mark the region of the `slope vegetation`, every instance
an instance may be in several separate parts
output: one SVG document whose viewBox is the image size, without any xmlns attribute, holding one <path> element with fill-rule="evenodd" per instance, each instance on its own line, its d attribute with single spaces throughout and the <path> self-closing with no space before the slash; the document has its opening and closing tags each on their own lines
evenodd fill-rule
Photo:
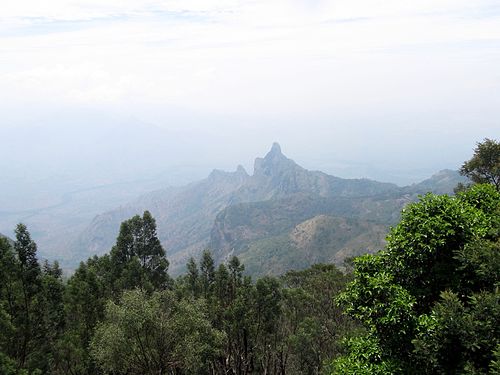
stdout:
<svg viewBox="0 0 500 375">
<path fill-rule="evenodd" d="M 444 171 L 423 183 L 401 188 L 394 184 L 378 182 L 366 179 L 342 179 L 317 171 L 308 171 L 283 155 L 280 147 L 276 142 L 266 156 L 255 160 L 254 171 L 251 176 L 240 165 L 234 173 L 215 170 L 205 179 L 180 188 L 172 188 L 153 192 L 143 196 L 130 204 L 97 216 L 78 239 L 79 257 L 108 251 L 114 242 L 121 222 L 148 209 L 157 220 L 160 239 L 167 250 L 173 275 L 183 272 L 188 257 L 198 257 L 203 249 L 210 248 L 219 263 L 232 254 L 241 255 L 249 272 L 257 274 L 279 273 L 288 268 L 304 268 L 315 262 L 326 261 L 341 264 L 346 257 L 375 250 L 383 245 L 383 238 L 389 227 L 397 222 L 401 208 L 409 202 L 415 200 L 418 194 L 429 191 L 450 193 L 459 179 L 456 172 Z M 309 240 L 300 240 L 296 231 L 302 231 Z"/>
</svg>

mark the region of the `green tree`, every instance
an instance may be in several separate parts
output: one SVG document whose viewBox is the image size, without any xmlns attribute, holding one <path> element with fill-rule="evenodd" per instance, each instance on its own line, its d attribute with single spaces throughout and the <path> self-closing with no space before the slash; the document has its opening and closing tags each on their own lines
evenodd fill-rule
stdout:
<svg viewBox="0 0 500 375">
<path fill-rule="evenodd" d="M 340 350 L 340 340 L 347 334 L 357 328 L 352 319 L 343 314 L 342 309 L 334 303 L 334 298 L 343 290 L 348 280 L 348 276 L 339 271 L 335 265 L 317 264 L 305 270 L 288 272 L 281 278 L 284 284 L 283 293 L 283 315 L 279 328 L 282 332 L 285 348 L 284 356 L 288 359 L 286 365 L 287 373 L 296 374 L 317 374 L 321 373 L 326 360 L 338 355 Z"/>
<path fill-rule="evenodd" d="M 240 262 L 239 258 L 235 256 L 232 256 L 228 264 L 228 268 L 230 275 L 231 283 L 230 292 L 230 296 L 233 300 L 236 296 L 237 289 L 241 286 L 243 275 L 244 269 L 245 269 L 244 265 Z"/>
<path fill-rule="evenodd" d="M 106 255 L 102 257 L 94 257 L 85 262 L 81 262 L 79 267 L 68 281 L 64 296 L 66 323 L 64 333 L 55 344 L 53 373 L 58 374 L 73 374 L 77 375 L 98 374 L 94 361 L 90 356 L 88 348 L 97 323 L 103 319 L 106 301 L 111 297 L 110 283 L 111 277 L 111 266 L 110 257 Z"/>
<path fill-rule="evenodd" d="M 461 373 L 474 374 L 486 373 L 495 358 L 495 351 L 500 342 L 500 293 L 482 292 L 472 294 L 467 301 L 462 301 L 458 294 L 447 291 L 442 293 L 440 300 L 433 308 L 430 314 L 421 316 L 416 336 L 413 342 L 415 347 L 414 352 L 421 366 L 421 370 L 426 373 L 443 374 Z"/>
<path fill-rule="evenodd" d="M 57 366 L 55 362 L 55 353 L 58 340 L 62 337 L 65 329 L 64 292 L 65 288 L 62 279 L 62 271 L 57 261 L 52 264 L 45 260 L 42 269 L 42 287 L 41 296 L 38 302 L 43 313 L 43 325 L 44 337 L 38 345 L 37 351 L 39 352 L 38 362 L 44 364 L 43 372 L 49 372 Z"/>
<path fill-rule="evenodd" d="M 141 374 L 184 374 L 201 373 L 212 357 L 216 355 L 224 336 L 212 328 L 204 313 L 203 304 L 178 301 L 173 293 L 169 291 L 155 292 L 149 296 L 142 290 L 125 291 L 118 304 L 110 301 L 107 306 L 104 320 L 98 326 L 91 344 L 92 354 L 101 368 L 108 373 Z"/>
<path fill-rule="evenodd" d="M 191 257 L 188 262 L 186 266 L 187 268 L 187 280 L 188 286 L 190 291 L 194 297 L 198 297 L 199 296 L 200 282 L 200 277 L 198 268 L 194 258 Z"/>
<path fill-rule="evenodd" d="M 213 258 L 209 250 L 204 250 L 200 262 L 200 275 L 202 291 L 204 297 L 208 298 L 211 292 L 212 287 L 215 280 L 215 267 Z"/>
<path fill-rule="evenodd" d="M 16 236 L 16 240 L 14 243 L 14 248 L 17 254 L 20 266 L 21 280 L 22 278 L 24 292 L 29 296 L 32 296 L 37 293 L 40 287 L 40 279 L 41 271 L 36 254 L 37 252 L 37 245 L 31 238 L 31 236 L 24 224 L 18 224 L 15 231 Z"/>
<path fill-rule="evenodd" d="M 486 138 L 483 142 L 479 142 L 475 148 L 473 157 L 468 161 L 463 164 L 460 170 L 461 174 L 470 178 L 474 183 L 489 183 L 494 185 L 498 191 L 500 188 L 500 143 L 494 140 Z"/>
<path fill-rule="evenodd" d="M 62 297 L 64 288 L 61 278 L 61 272 L 57 264 L 53 266 L 47 263 L 42 270 L 37 259 L 37 247 L 25 225 L 20 224 L 15 228 L 16 240 L 13 244 L 0 237 L 0 373 L 11 373 L 13 367 L 16 374 L 37 374 L 50 372 L 54 345 L 64 328 L 64 313 Z"/>
<path fill-rule="evenodd" d="M 245 277 L 236 290 L 235 298 L 231 300 L 229 304 L 226 300 L 221 302 L 217 305 L 219 309 L 218 313 L 215 317 L 222 316 L 220 320 L 215 319 L 214 324 L 226 333 L 227 341 L 226 349 L 224 355 L 219 358 L 216 365 L 219 373 L 223 374 L 227 373 L 244 374 L 254 373 L 256 360 L 255 355 L 255 351 L 257 344 L 255 338 L 256 317 L 255 312 L 255 286 L 251 281 L 251 277 Z"/>
<path fill-rule="evenodd" d="M 360 321 L 366 328 L 366 334 L 351 342 L 346 355 L 334 361 L 334 373 L 362 373 L 355 369 L 375 367 L 391 373 L 414 373 L 439 374 L 484 373 L 493 362 L 495 350 L 500 341 L 500 337 L 496 328 L 498 324 L 499 263 L 499 235 L 500 193 L 491 185 L 476 185 L 455 197 L 427 195 L 417 203 L 410 205 L 403 211 L 401 221 L 388 236 L 386 250 L 376 255 L 366 255 L 355 260 L 354 279 L 338 300 L 349 314 Z M 369 348 L 373 356 L 363 355 L 358 348 Z"/>
<path fill-rule="evenodd" d="M 31 366 L 27 363 L 31 358 L 27 358 L 36 351 L 36 344 L 37 339 L 41 339 L 41 317 L 40 305 L 37 300 L 42 287 L 41 278 L 41 269 L 37 259 L 37 246 L 24 224 L 18 224 L 15 231 L 16 237 L 14 244 L 14 249 L 17 255 L 18 263 L 18 277 L 20 281 L 22 294 L 19 313 L 16 324 L 19 330 L 18 352 L 17 356 L 19 363 L 19 367 Z"/>
<path fill-rule="evenodd" d="M 115 290 L 132 289 L 135 287 L 141 287 L 150 290 L 158 290 L 167 287 L 170 280 L 167 273 L 169 264 L 166 258 L 165 252 L 157 236 L 155 220 L 149 212 L 145 211 L 142 217 L 137 215 L 128 220 L 122 222 L 116 244 L 111 251 L 111 260 L 113 264 L 113 272 L 115 276 Z"/>
<path fill-rule="evenodd" d="M 224 264 L 220 264 L 216 272 L 215 272 L 213 292 L 214 295 L 222 307 L 228 306 L 231 302 L 231 289 L 230 276 L 226 266 Z"/>
<path fill-rule="evenodd" d="M 284 368 L 283 360 L 282 335 L 278 328 L 280 324 L 282 313 L 282 292 L 280 282 L 275 278 L 266 276 L 257 280 L 255 287 L 255 297 L 254 314 L 255 324 L 254 331 L 256 347 L 256 372 L 269 374 L 273 373 L 273 369 Z"/>
<path fill-rule="evenodd" d="M 14 319 L 16 312 L 15 303 L 16 285 L 16 276 L 15 272 L 17 267 L 13 250 L 6 238 L 0 236 L 0 373 L 8 375 L 15 375 L 17 365 L 15 359 L 16 354 L 14 344 L 16 339 L 15 332 Z"/>
</svg>

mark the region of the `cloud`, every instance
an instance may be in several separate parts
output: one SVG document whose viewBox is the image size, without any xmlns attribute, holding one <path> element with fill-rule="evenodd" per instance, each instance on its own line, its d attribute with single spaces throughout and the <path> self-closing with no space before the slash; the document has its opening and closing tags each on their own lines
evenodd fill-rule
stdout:
<svg viewBox="0 0 500 375">
<path fill-rule="evenodd" d="M 89 21 L 87 20 L 130 16 L 129 17 L 149 15 L 168 12 L 172 13 L 209 14 L 215 14 L 228 8 L 232 8 L 239 2 L 221 0 L 217 1 L 177 0 L 169 0 L 165 1 L 157 0 L 105 0 L 101 1 L 89 0 L 49 0 L 42 3 L 35 0 L 22 0 L 14 2 L 9 2 L 3 6 L 1 19 L 42 20 L 65 21 Z"/>
<path fill-rule="evenodd" d="M 78 119 L 82 113 L 104 113 L 121 118 L 133 118 L 181 131 L 198 152 L 201 144 L 206 164 L 216 153 L 229 164 L 236 160 L 252 160 L 256 149 L 265 152 L 272 141 L 279 140 L 290 154 L 309 161 L 310 169 L 333 160 L 367 161 L 389 168 L 396 166 L 404 171 L 412 166 L 455 167 L 468 156 L 475 142 L 487 136 L 494 138 L 500 116 L 500 14 L 496 0 L 99 0 L 59 0 L 33 1 L 18 0 L 5 2 L 0 13 L 0 127 L 16 126 L 66 111 Z M 65 120 L 61 126 L 83 126 L 84 120 L 77 124 Z"/>
<path fill-rule="evenodd" d="M 42 102 L 108 106 L 140 112 L 143 105 L 172 105 L 206 112 L 239 114 L 262 113 L 272 114 L 356 112 L 359 107 L 369 110 L 414 110 L 427 106 L 450 108 L 464 101 L 469 105 L 483 102 L 488 106 L 495 104 L 493 92 L 500 87 L 497 70 L 500 60 L 497 46 L 500 39 L 499 16 L 493 0 L 468 1 L 464 0 L 346 0 L 334 1 L 276 0 L 104 0 L 80 1 L 76 0 L 24 1 L 7 2 L 0 17 L 0 97 L 5 103 Z"/>
</svg>

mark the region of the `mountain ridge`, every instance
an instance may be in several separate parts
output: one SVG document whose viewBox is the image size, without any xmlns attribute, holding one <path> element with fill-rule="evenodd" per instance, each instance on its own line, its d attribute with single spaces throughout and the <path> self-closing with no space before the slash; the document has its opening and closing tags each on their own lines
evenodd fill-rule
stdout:
<svg viewBox="0 0 500 375">
<path fill-rule="evenodd" d="M 251 241 L 262 241 L 274 236 L 288 237 L 290 231 L 298 225 L 319 215 L 354 220 L 365 223 L 368 215 L 378 218 L 372 222 L 386 227 L 397 220 L 400 210 L 407 202 L 416 199 L 417 193 L 438 180 L 444 185 L 443 179 L 427 180 L 426 184 L 401 188 L 394 184 L 362 179 L 345 179 L 305 169 L 284 155 L 279 144 L 275 142 L 268 153 L 262 158 L 255 158 L 253 175 L 249 175 L 241 165 L 234 171 L 228 172 L 215 169 L 204 179 L 179 188 L 164 189 L 144 195 L 127 205 L 97 216 L 80 236 L 77 246 L 85 254 L 103 253 L 111 248 L 118 232 L 120 222 L 147 209 L 153 214 L 157 221 L 159 237 L 167 251 L 173 275 L 182 272 L 187 259 L 191 256 L 197 257 L 204 248 L 210 247 L 219 263 L 234 250 L 242 252 L 241 246 L 251 246 Z M 252 217 L 261 218 L 262 222 L 251 222 Z M 269 224 L 266 229 L 259 229 L 265 222 Z M 250 221 L 239 225 L 239 220 Z M 279 223 L 284 224 L 272 230 Z"/>
</svg>

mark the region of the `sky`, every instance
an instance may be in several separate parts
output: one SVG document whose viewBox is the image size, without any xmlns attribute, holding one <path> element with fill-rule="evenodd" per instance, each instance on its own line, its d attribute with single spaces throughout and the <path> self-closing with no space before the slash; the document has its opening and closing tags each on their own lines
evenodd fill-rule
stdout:
<svg viewBox="0 0 500 375">
<path fill-rule="evenodd" d="M 307 168 L 318 169 L 345 177 L 369 177 L 401 183 L 414 182 L 433 170 L 456 168 L 471 155 L 475 143 L 486 137 L 499 139 L 500 130 L 500 2 L 496 0 L 246 0 L 15 0 L 1 5 L 0 25 L 0 128 L 13 133 L 22 126 L 47 126 L 51 121 L 65 127 L 86 126 L 70 119 L 85 113 L 102 113 L 104 118 L 115 118 L 118 129 L 123 121 L 158 126 L 178 135 L 194 156 L 203 144 L 203 162 L 218 167 L 242 164 L 250 168 L 253 157 L 263 155 L 274 141 L 279 141 L 285 153 Z"/>
</svg>

